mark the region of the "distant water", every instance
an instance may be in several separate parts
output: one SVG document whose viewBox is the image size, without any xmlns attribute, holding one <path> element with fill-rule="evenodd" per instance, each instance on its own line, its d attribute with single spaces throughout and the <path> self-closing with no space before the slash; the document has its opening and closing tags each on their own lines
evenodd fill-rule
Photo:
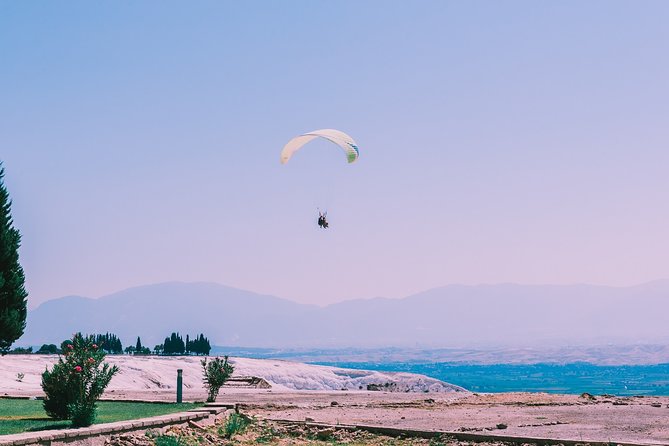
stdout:
<svg viewBox="0 0 669 446">
<path fill-rule="evenodd" d="M 622 396 L 639 395 L 669 395 L 669 364 L 634 366 L 603 366 L 580 363 L 560 365 L 548 364 L 516 365 L 468 365 L 448 363 L 405 363 L 319 362 L 317 364 L 348 368 L 387 371 L 406 372 L 422 374 L 463 387 L 474 392 L 540 392 L 574 394 L 586 392 L 596 395 L 609 394 Z"/>
</svg>

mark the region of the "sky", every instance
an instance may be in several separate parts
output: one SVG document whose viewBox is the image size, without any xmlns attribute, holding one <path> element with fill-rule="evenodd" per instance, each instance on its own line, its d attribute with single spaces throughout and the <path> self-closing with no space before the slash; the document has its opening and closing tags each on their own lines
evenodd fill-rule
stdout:
<svg viewBox="0 0 669 446">
<path fill-rule="evenodd" d="M 355 298 L 398 297 L 452 283 L 593 284 L 624 286 L 669 277 L 669 2 L 663 1 L 292 1 L 196 1 L 38 2 L 0 1 L 0 151 L 15 224 L 23 236 L 20 253 L 31 308 L 46 300 L 70 294 L 97 297 L 137 285 L 169 281 L 209 281 L 307 303 L 324 304 Z M 321 128 L 337 128 L 350 134 L 360 146 L 360 161 L 349 166 L 341 149 L 324 141 L 311 142 L 283 166 L 278 162 L 282 146 L 295 135 Z M 317 208 L 327 210 L 331 228 L 323 231 L 316 226 Z"/>
</svg>

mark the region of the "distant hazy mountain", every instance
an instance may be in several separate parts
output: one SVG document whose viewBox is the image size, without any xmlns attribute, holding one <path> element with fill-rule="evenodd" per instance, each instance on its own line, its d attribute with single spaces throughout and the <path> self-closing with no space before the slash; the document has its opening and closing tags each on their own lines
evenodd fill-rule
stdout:
<svg viewBox="0 0 669 446">
<path fill-rule="evenodd" d="M 213 344 L 252 347 L 365 347 L 388 346 L 429 348 L 452 347 L 516 346 L 652 342 L 669 341 L 669 281 L 658 281 L 637 286 L 620 288 L 587 285 L 545 286 L 504 284 L 473 286 L 453 285 L 435 289 L 401 299 L 380 298 L 348 301 L 324 307 L 300 304 L 276 297 L 249 292 L 211 283 L 165 283 L 133 288 L 96 299 L 70 296 L 48 301 L 29 313 L 26 332 L 17 344 L 24 345 L 59 342 L 77 331 L 88 333 L 113 332 L 120 336 L 125 346 L 141 335 L 143 344 L 153 347 L 173 331 L 179 331 L 182 335 L 204 332 Z"/>
</svg>

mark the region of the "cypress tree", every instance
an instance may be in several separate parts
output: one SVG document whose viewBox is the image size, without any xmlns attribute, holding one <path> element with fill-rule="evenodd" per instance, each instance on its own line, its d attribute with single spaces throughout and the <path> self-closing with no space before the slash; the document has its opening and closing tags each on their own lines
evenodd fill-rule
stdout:
<svg viewBox="0 0 669 446">
<path fill-rule="evenodd" d="M 179 342 L 178 335 L 175 331 L 170 335 L 169 342 L 169 353 L 173 355 L 179 353 Z"/>
<path fill-rule="evenodd" d="M 13 227 L 13 221 L 11 217 L 11 201 L 3 182 L 4 169 L 0 163 L 0 352 L 3 356 L 8 352 L 13 342 L 23 335 L 25 327 L 27 312 L 27 293 L 24 286 L 25 279 L 23 270 L 19 263 L 18 249 L 20 245 L 20 232 Z"/>
<path fill-rule="evenodd" d="M 183 339 L 177 332 L 178 344 L 178 353 L 183 355 L 185 352 L 185 344 Z"/>
<path fill-rule="evenodd" d="M 137 353 L 138 352 L 141 352 L 143 347 L 142 346 L 141 341 L 139 336 L 138 336 L 135 349 Z"/>
<path fill-rule="evenodd" d="M 206 356 L 208 356 L 210 352 L 211 348 L 211 346 L 209 340 L 203 336 L 202 335 L 203 340 L 202 341 L 202 354 Z"/>
<path fill-rule="evenodd" d="M 205 350 L 204 337 L 205 336 L 201 333 L 198 338 L 198 354 L 203 354 Z"/>
</svg>

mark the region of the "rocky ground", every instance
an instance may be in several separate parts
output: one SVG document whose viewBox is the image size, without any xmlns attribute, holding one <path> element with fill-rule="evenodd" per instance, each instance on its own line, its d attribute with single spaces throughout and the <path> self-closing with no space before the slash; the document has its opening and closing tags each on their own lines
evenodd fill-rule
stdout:
<svg viewBox="0 0 669 446">
<path fill-rule="evenodd" d="M 162 432 L 149 431 L 143 435 L 114 435 L 105 442 L 105 446 L 209 446 L 228 444 L 233 445 L 255 445 L 259 444 L 282 445 L 314 445 L 331 446 L 339 444 L 352 445 L 370 445 L 374 446 L 387 445 L 399 446 L 412 445 L 438 446 L 442 445 L 457 446 L 471 445 L 471 443 L 458 441 L 447 436 L 440 436 L 432 439 L 416 438 L 400 438 L 380 435 L 358 430 L 350 430 L 282 423 L 242 416 L 235 418 L 222 419 L 212 426 L 202 426 L 192 423 L 187 426 L 169 428 Z M 487 442 L 478 444 L 483 446 L 502 445 L 502 443 Z"/>
<path fill-rule="evenodd" d="M 585 443 L 595 441 L 603 442 L 669 445 L 669 397 L 618 397 L 603 395 L 560 395 L 540 393 L 473 394 L 469 393 L 401 393 L 358 391 L 322 392 L 281 392 L 265 390 L 224 389 L 217 402 L 238 403 L 240 411 L 257 420 L 275 422 L 279 420 L 306 421 L 329 424 L 378 426 L 413 430 L 459 432 L 478 434 L 570 440 Z M 298 440 L 290 436 L 276 442 L 288 441 L 294 444 L 313 440 L 312 435 Z M 368 444 L 383 444 L 390 440 L 374 437 Z M 410 440 L 416 444 L 430 444 L 429 440 Z M 350 442 L 363 441 L 354 435 Z"/>
<path fill-rule="evenodd" d="M 285 395 L 235 395 L 225 396 L 241 403 L 242 409 L 249 415 L 265 419 L 304 420 L 335 424 L 359 424 L 419 430 L 464 432 L 586 441 L 654 443 L 669 444 L 669 397 L 641 397 L 619 398 L 610 396 L 572 395 L 557 395 L 538 393 L 470 394 L 400 394 L 367 392 L 361 393 L 332 393 Z"/>
</svg>

